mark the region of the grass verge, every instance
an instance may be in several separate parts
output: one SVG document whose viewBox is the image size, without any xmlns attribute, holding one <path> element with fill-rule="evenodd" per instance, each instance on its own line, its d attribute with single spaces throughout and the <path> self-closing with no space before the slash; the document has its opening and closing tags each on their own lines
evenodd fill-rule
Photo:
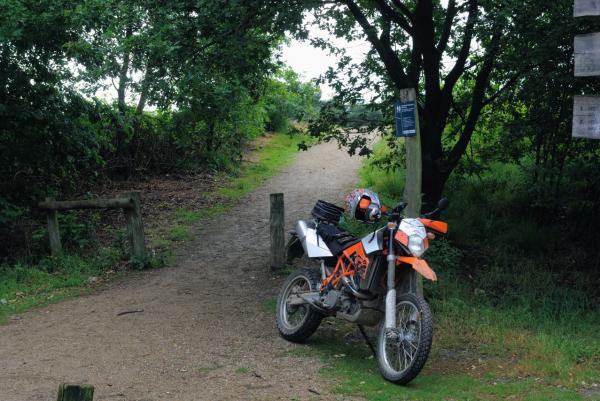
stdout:
<svg viewBox="0 0 600 401">
<path fill-rule="evenodd" d="M 297 144 L 308 139 L 300 135 L 293 136 L 281 134 L 273 134 L 256 149 L 252 151 L 249 158 L 251 162 L 246 163 L 236 171 L 222 177 L 224 184 L 214 192 L 219 202 L 201 210 L 181 209 L 175 212 L 171 220 L 163 223 L 169 228 L 163 236 L 153 237 L 149 245 L 151 255 L 145 260 L 127 260 L 127 255 L 122 238 L 115 240 L 113 246 L 100 248 L 84 255 L 66 255 L 59 257 L 47 257 L 35 265 L 18 264 L 10 266 L 0 266 L 0 323 L 5 322 L 8 316 L 89 291 L 96 285 L 122 273 L 126 265 L 130 269 L 138 269 L 161 266 L 170 262 L 173 248 L 180 242 L 193 239 L 195 230 L 200 221 L 220 214 L 234 206 L 238 200 L 272 176 L 291 161 L 298 150 Z M 69 226 L 61 222 L 61 230 L 69 229 Z"/>
</svg>

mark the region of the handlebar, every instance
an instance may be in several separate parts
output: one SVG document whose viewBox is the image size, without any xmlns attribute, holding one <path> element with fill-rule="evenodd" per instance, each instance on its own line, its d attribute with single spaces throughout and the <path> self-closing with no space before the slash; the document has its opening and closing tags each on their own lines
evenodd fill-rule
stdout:
<svg viewBox="0 0 600 401">
<path fill-rule="evenodd" d="M 382 212 L 382 215 L 389 217 L 401 217 L 400 213 L 405 209 L 408 204 L 407 202 L 401 202 L 393 208 L 391 212 Z M 449 203 L 447 198 L 442 198 L 438 203 L 437 207 L 433 210 L 429 212 L 422 215 L 424 217 L 429 217 L 441 212 L 446 209 Z"/>
</svg>

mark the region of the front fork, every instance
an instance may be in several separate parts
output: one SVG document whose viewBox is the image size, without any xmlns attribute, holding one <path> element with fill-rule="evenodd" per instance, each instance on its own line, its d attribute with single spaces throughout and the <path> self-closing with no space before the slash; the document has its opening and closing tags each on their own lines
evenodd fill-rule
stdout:
<svg viewBox="0 0 600 401">
<path fill-rule="evenodd" d="M 396 256 L 394 252 L 394 237 L 397 229 L 389 229 L 389 238 L 387 262 L 388 266 L 387 275 L 387 291 L 385 305 L 385 325 L 386 331 L 393 329 L 396 329 L 396 294 L 395 283 L 396 261 Z"/>
</svg>

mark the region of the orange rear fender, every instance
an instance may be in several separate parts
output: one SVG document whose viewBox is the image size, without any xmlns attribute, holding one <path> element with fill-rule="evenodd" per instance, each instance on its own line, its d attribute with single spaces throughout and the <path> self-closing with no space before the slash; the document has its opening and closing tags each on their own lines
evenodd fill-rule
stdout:
<svg viewBox="0 0 600 401">
<path fill-rule="evenodd" d="M 405 263 L 411 265 L 413 269 L 427 279 L 433 281 L 437 281 L 437 277 L 435 272 L 433 271 L 425 260 L 414 257 L 404 256 L 400 256 L 395 260 L 399 263 Z"/>
</svg>

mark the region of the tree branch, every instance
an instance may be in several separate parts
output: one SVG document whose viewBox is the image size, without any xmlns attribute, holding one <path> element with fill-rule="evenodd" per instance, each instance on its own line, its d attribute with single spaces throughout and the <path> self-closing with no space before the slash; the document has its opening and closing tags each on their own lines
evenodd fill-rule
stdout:
<svg viewBox="0 0 600 401">
<path fill-rule="evenodd" d="M 362 28 L 367 37 L 379 55 L 389 74 L 392 80 L 398 89 L 409 87 L 409 80 L 398 58 L 390 45 L 387 46 L 382 43 L 377 34 L 377 30 L 370 23 L 358 5 L 352 0 L 342 0 L 344 2 L 355 19 Z"/>
<path fill-rule="evenodd" d="M 444 80 L 444 86 L 441 93 L 440 102 L 438 108 L 438 119 L 441 123 L 445 123 L 449 113 L 453 94 L 453 89 L 456 83 L 465 70 L 465 65 L 469 54 L 474 31 L 474 27 L 478 16 L 478 5 L 477 0 L 469 0 L 469 8 L 467 20 L 465 27 L 465 31 L 463 35 L 461 47 L 455 64 Z"/>
<path fill-rule="evenodd" d="M 493 34 L 486 54 L 484 63 L 476 78 L 475 86 L 473 92 L 471 106 L 464 129 L 459 139 L 450 152 L 446 162 L 446 171 L 451 171 L 457 164 L 469 143 L 475 128 L 476 124 L 481 112 L 485 105 L 485 91 L 489 82 L 489 77 L 492 70 L 496 56 L 499 50 L 500 40 L 502 34 L 502 30 L 499 23 L 494 25 Z"/>
<path fill-rule="evenodd" d="M 484 107 L 495 101 L 498 97 L 514 84 L 518 79 L 524 75 L 525 71 L 519 71 L 512 77 L 499 89 L 494 94 L 483 101 L 483 107 Z"/>
<path fill-rule="evenodd" d="M 421 53 L 421 49 L 419 45 L 413 40 L 413 47 L 411 53 L 411 62 L 408 69 L 408 76 L 411 83 L 413 87 L 417 87 L 419 80 L 421 69 L 422 62 Z"/>
<path fill-rule="evenodd" d="M 401 14 L 395 11 L 389 6 L 385 0 L 375 0 L 376 5 L 378 9 L 384 18 L 393 21 L 399 25 L 402 29 L 410 35 L 412 35 L 413 29 L 408 20 Z"/>
<path fill-rule="evenodd" d="M 469 0 L 469 8 L 467 20 L 461 46 L 457 60 L 454 66 L 447 76 L 444 83 L 444 92 L 451 94 L 455 84 L 461 75 L 470 51 L 472 38 L 474 31 L 474 26 L 478 16 L 478 5 L 477 0 Z"/>
<path fill-rule="evenodd" d="M 452 24 L 457 13 L 456 0 L 449 0 L 447 8 L 444 22 L 439 40 L 436 48 L 441 57 L 447 46 L 451 31 Z"/>
<path fill-rule="evenodd" d="M 436 117 L 440 94 L 440 57 L 437 51 L 436 46 L 433 10 L 433 4 L 432 0 L 419 0 L 415 12 L 415 19 L 420 22 L 415 28 L 415 35 L 413 36 L 414 44 L 418 46 L 422 55 L 422 63 L 424 72 L 426 97 L 425 100 L 425 108 L 426 114 L 424 118 L 429 121 L 437 121 Z"/>
<path fill-rule="evenodd" d="M 382 31 L 379 38 L 382 43 L 385 47 L 390 47 L 391 49 L 391 40 L 390 36 L 391 28 L 391 21 L 387 18 L 383 18 Z"/>
<path fill-rule="evenodd" d="M 413 21 L 413 15 L 412 13 L 407 6 L 403 4 L 400 0 L 392 0 L 392 2 L 404 15 L 407 18 L 411 21 Z"/>
</svg>

